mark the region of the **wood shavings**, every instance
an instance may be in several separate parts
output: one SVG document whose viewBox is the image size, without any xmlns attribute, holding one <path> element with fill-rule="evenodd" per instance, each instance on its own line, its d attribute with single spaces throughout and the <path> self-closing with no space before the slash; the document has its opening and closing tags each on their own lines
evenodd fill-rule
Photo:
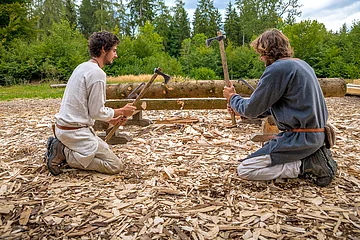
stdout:
<svg viewBox="0 0 360 240">
<path fill-rule="evenodd" d="M 236 169 L 240 160 L 260 148 L 260 144 L 250 141 L 250 136 L 260 130 L 260 124 L 239 122 L 239 128 L 227 128 L 229 114 L 224 110 L 194 110 L 168 111 L 143 111 L 143 117 L 151 120 L 162 119 L 197 119 L 193 122 L 173 122 L 166 124 L 153 124 L 146 127 L 124 125 L 124 130 L 133 136 L 133 140 L 124 145 L 112 145 L 112 149 L 125 163 L 125 170 L 115 176 L 70 169 L 55 177 L 50 175 L 43 163 L 46 141 L 52 133 L 49 127 L 53 122 L 53 116 L 59 109 L 61 99 L 35 100 L 17 100 L 0 103 L 0 239 L 125 239 L 259 239 L 356 239 L 360 234 L 360 166 L 358 158 L 360 154 L 360 127 L 359 123 L 360 109 L 360 97 L 339 98 L 327 98 L 329 120 L 337 129 L 337 142 L 332 151 L 339 165 L 338 174 L 330 186 L 323 188 L 317 187 L 310 181 L 295 179 L 276 181 L 246 181 L 237 176 Z"/>
</svg>

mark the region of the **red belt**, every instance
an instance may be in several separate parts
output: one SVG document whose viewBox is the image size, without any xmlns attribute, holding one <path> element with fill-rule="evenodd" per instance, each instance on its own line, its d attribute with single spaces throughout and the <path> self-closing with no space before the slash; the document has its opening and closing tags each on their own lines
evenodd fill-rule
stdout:
<svg viewBox="0 0 360 240">
<path fill-rule="evenodd" d="M 87 126 L 75 127 L 71 127 L 63 126 L 56 124 L 56 127 L 62 130 L 74 130 L 86 127 Z"/>
<path fill-rule="evenodd" d="M 323 128 L 298 128 L 294 129 L 286 130 L 289 132 L 323 132 L 326 130 Z"/>
</svg>

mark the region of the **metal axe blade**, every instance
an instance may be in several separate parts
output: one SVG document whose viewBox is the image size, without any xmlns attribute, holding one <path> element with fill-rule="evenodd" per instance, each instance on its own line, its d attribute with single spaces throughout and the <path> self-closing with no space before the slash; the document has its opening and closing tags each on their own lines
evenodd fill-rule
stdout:
<svg viewBox="0 0 360 240">
<path fill-rule="evenodd" d="M 221 36 L 214 37 L 212 38 L 206 39 L 206 46 L 209 47 L 212 41 L 215 40 L 220 41 L 226 38 L 226 36 L 225 35 L 221 35 Z"/>
<path fill-rule="evenodd" d="M 154 72 L 158 74 L 159 75 L 163 76 L 164 80 L 164 84 L 166 85 L 170 80 L 171 78 L 172 77 L 168 75 L 162 72 L 161 73 L 161 68 L 156 68 Z"/>
</svg>

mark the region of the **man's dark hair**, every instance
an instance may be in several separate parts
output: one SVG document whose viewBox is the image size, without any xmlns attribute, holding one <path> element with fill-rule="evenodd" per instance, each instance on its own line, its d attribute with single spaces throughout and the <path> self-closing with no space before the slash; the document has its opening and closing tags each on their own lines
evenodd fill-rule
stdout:
<svg viewBox="0 0 360 240">
<path fill-rule="evenodd" d="M 101 54 L 102 46 L 106 52 L 108 51 L 114 46 L 118 45 L 120 41 L 119 40 L 117 36 L 110 32 L 104 31 L 100 31 L 102 32 L 95 32 L 89 37 L 88 46 L 89 52 L 92 57 L 99 57 Z"/>
<path fill-rule="evenodd" d="M 277 60 L 282 58 L 289 57 L 293 57 L 293 51 L 290 45 L 289 40 L 282 32 L 276 29 L 271 29 L 266 31 L 254 40 L 251 44 L 255 51 L 262 56 L 266 56 L 267 58 L 266 63 L 265 63 L 267 67 Z"/>
</svg>

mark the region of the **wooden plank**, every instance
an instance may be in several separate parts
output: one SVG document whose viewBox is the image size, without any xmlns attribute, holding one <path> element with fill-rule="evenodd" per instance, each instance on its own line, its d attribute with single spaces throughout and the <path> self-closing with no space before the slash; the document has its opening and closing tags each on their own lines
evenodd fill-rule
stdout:
<svg viewBox="0 0 360 240">
<path fill-rule="evenodd" d="M 66 86 L 66 84 L 51 84 L 50 87 L 53 88 L 65 88 Z"/>
<path fill-rule="evenodd" d="M 347 89 L 346 94 L 349 95 L 355 95 L 360 96 L 360 85 L 354 84 L 347 84 Z"/>
<path fill-rule="evenodd" d="M 137 109 L 146 110 L 171 110 L 206 109 L 226 109 L 226 104 L 227 102 L 225 98 L 175 98 L 173 99 L 141 99 L 137 105 Z M 115 100 L 106 100 L 106 106 L 113 108 L 118 108 L 122 107 L 128 103 L 134 102 L 133 100 L 125 99 L 119 99 Z"/>
</svg>

